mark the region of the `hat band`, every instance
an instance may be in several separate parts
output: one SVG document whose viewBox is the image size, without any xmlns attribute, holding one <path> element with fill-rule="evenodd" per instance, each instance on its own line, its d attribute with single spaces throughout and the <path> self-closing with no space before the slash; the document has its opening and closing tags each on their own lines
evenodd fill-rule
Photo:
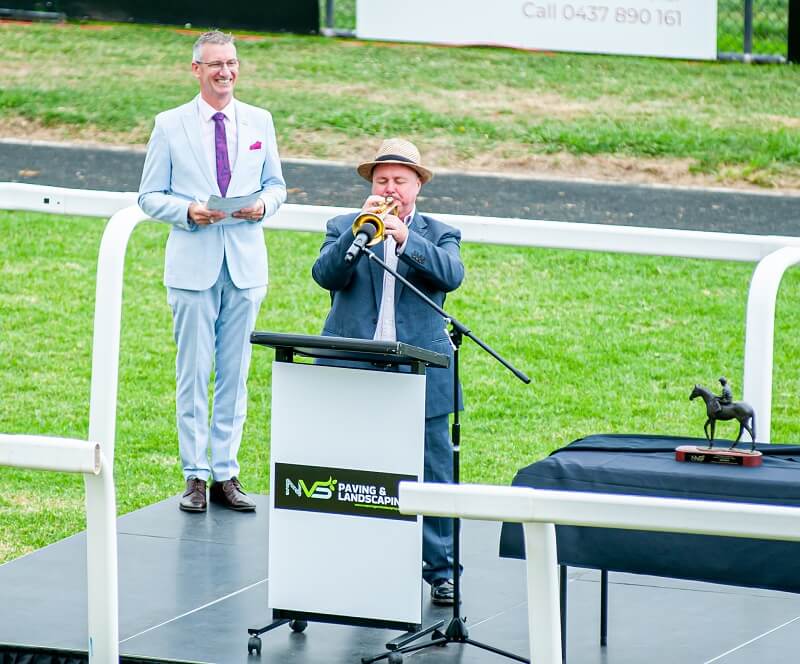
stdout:
<svg viewBox="0 0 800 664">
<path fill-rule="evenodd" d="M 418 166 L 416 162 L 406 157 L 399 155 L 390 154 L 386 155 L 381 155 L 380 157 L 376 157 L 374 161 L 376 162 L 391 161 L 400 161 L 406 163 L 412 164 Z"/>
</svg>

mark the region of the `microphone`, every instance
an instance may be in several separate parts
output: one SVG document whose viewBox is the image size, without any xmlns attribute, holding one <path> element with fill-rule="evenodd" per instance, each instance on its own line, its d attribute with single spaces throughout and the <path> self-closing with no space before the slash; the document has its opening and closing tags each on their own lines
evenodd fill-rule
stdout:
<svg viewBox="0 0 800 664">
<path fill-rule="evenodd" d="M 379 229 L 372 221 L 365 221 L 359 228 L 352 243 L 345 254 L 344 261 L 347 265 L 351 265 L 360 255 L 365 247 L 375 236 Z"/>
</svg>

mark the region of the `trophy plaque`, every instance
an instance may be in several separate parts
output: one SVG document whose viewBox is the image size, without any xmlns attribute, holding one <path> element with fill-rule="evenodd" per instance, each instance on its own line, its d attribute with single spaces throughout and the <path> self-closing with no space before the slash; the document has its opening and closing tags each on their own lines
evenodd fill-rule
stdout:
<svg viewBox="0 0 800 664">
<path fill-rule="evenodd" d="M 755 450 L 751 452 L 743 450 L 693 446 L 688 444 L 676 448 L 675 457 L 677 461 L 700 463 L 710 463 L 730 465 L 739 465 L 752 467 L 761 465 L 763 457 L 761 452 Z"/>
</svg>

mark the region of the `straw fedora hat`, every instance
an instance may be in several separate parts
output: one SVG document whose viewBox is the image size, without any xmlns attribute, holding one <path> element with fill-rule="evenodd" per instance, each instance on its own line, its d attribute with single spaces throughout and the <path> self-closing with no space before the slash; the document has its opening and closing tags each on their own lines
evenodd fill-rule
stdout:
<svg viewBox="0 0 800 664">
<path fill-rule="evenodd" d="M 398 138 L 391 138 L 383 141 L 373 160 L 359 164 L 357 168 L 358 175 L 371 182 L 374 169 L 377 165 L 387 163 L 404 165 L 416 171 L 420 177 L 422 184 L 427 183 L 433 176 L 432 171 L 422 165 L 419 151 L 414 144 L 406 140 Z"/>
</svg>

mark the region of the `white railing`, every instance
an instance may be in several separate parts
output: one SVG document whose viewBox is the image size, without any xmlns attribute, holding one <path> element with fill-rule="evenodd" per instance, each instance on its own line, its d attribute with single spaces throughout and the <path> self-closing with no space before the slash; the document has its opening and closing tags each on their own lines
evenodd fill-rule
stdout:
<svg viewBox="0 0 800 664">
<path fill-rule="evenodd" d="M 116 501 L 113 479 L 114 444 L 117 394 L 122 280 L 125 247 L 120 248 L 106 239 L 108 231 L 103 236 L 98 262 L 88 442 L 38 436 L 0 435 L 0 463 L 83 473 L 86 493 L 87 547 L 88 651 L 90 663 L 104 664 L 119 661 L 118 558 L 117 554 Z M 9 209 L 105 217 L 136 202 L 136 195 L 113 192 L 94 192 L 28 185 L 0 184 L 0 209 Z M 77 469 L 88 464 L 87 449 L 97 460 L 97 473 Z M 120 228 L 120 220 L 108 227 Z"/>
<path fill-rule="evenodd" d="M 431 213 L 435 218 L 461 229 L 464 242 L 578 250 L 611 252 L 748 262 L 757 262 L 774 251 L 786 246 L 800 247 L 800 238 L 667 229 L 660 229 L 594 224 Z M 281 207 L 277 214 L 266 222 L 265 227 L 286 230 L 324 232 L 326 221 L 335 215 L 353 212 L 353 208 L 285 204 Z"/>
<path fill-rule="evenodd" d="M 435 216 L 461 229 L 464 241 L 473 242 L 740 261 L 759 262 L 750 289 L 746 320 L 744 398 L 753 405 L 758 416 L 759 439 L 768 442 L 770 431 L 774 302 L 784 271 L 800 260 L 800 239 L 775 236 L 762 236 L 654 229 L 442 214 Z M 21 184 L 0 183 L 0 209 L 105 217 L 112 214 L 103 235 L 98 261 L 91 383 L 89 440 L 99 444 L 105 468 L 98 476 L 86 475 L 88 564 L 90 571 L 89 596 L 106 597 L 105 616 L 112 615 L 116 631 L 116 537 L 109 538 L 108 513 L 115 514 L 115 506 L 107 503 L 114 457 L 124 259 L 129 238 L 137 225 L 149 218 L 134 204 L 137 194 L 129 192 L 100 192 Z M 323 232 L 328 218 L 353 210 L 346 208 L 287 205 L 265 224 L 265 229 Z M 99 619 L 94 608 L 90 603 L 90 624 Z"/>
<path fill-rule="evenodd" d="M 116 501 L 113 477 L 113 466 L 103 454 L 102 445 L 98 442 L 43 436 L 15 435 L 0 434 L 0 467 L 4 466 L 83 474 L 86 491 L 87 528 L 88 626 L 88 649 L 90 662 L 100 664 L 119 661 L 117 538 L 116 521 Z"/>
<path fill-rule="evenodd" d="M 69 215 L 109 217 L 122 208 L 136 204 L 138 195 L 134 192 L 111 192 L 73 189 L 20 183 L 0 183 L 0 210 L 19 210 Z"/>
<path fill-rule="evenodd" d="M 780 248 L 788 246 L 800 247 L 800 238 L 781 236 L 755 235 L 621 226 L 431 213 L 435 217 L 460 229 L 465 242 L 612 252 L 750 262 L 757 262 Z M 25 210 L 63 214 L 107 217 L 137 202 L 136 192 L 107 192 L 71 189 L 15 183 L 0 183 L 0 209 Z M 353 212 L 351 208 L 286 204 L 265 223 L 265 229 L 324 232 L 326 221 L 335 215 Z"/>
<path fill-rule="evenodd" d="M 757 433 L 760 441 L 769 442 L 771 438 L 771 416 L 775 303 L 783 275 L 788 268 L 800 261 L 800 238 L 617 226 L 610 225 L 437 214 L 436 217 L 459 228 L 466 242 L 503 244 L 535 247 L 616 252 L 758 263 L 751 282 L 748 297 L 744 354 L 743 398 L 753 406 L 757 416 Z M 134 192 L 101 192 L 0 182 L 0 208 L 92 216 L 108 216 L 137 201 Z M 348 208 L 286 204 L 266 224 L 265 229 L 324 232 L 326 220 L 336 215 L 352 211 Z M 118 284 L 121 289 L 121 272 Z"/>
<path fill-rule="evenodd" d="M 484 485 L 454 485 L 400 482 L 399 505 L 401 513 L 446 517 L 518 522 L 523 524 L 526 558 L 530 661 L 536 664 L 562 664 L 558 575 L 555 525 L 565 525 L 795 541 L 800 541 L 800 508 L 768 505 L 545 490 L 520 487 L 499 487 Z"/>
</svg>

